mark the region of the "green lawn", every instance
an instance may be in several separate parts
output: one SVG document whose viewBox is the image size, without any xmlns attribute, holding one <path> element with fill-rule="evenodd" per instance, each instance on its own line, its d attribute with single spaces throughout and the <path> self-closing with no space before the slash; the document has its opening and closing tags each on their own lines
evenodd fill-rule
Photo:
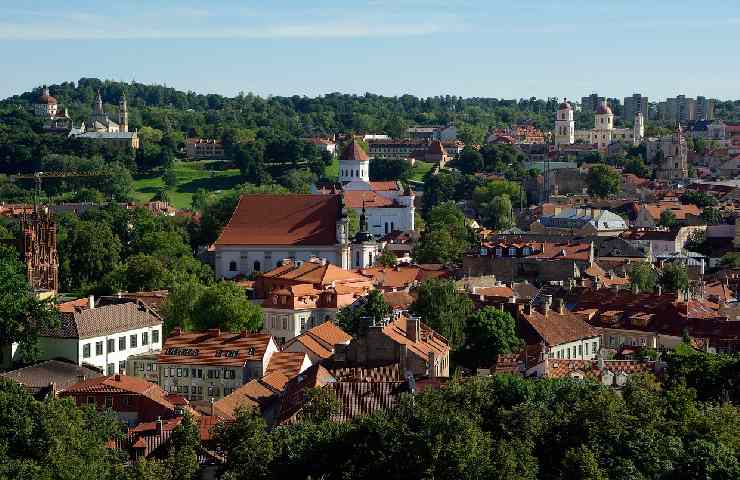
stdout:
<svg viewBox="0 0 740 480">
<path fill-rule="evenodd" d="M 325 176 L 329 179 L 337 180 L 339 176 L 339 161 L 338 156 L 335 155 L 332 161 L 332 163 L 325 168 Z"/>
<path fill-rule="evenodd" d="M 229 190 L 241 183 L 239 169 L 215 170 L 221 162 L 205 161 L 198 162 L 179 162 L 173 167 L 176 174 L 178 183 L 174 190 L 170 190 L 169 194 L 172 204 L 178 208 L 190 208 L 192 195 L 198 188 L 203 188 L 209 191 Z M 134 196 L 137 203 L 143 203 L 149 201 L 164 185 L 161 176 L 154 174 L 135 176 L 134 187 Z"/>
<path fill-rule="evenodd" d="M 424 177 L 429 171 L 433 169 L 434 164 L 417 160 L 414 165 L 410 179 L 412 181 L 423 181 Z"/>
</svg>

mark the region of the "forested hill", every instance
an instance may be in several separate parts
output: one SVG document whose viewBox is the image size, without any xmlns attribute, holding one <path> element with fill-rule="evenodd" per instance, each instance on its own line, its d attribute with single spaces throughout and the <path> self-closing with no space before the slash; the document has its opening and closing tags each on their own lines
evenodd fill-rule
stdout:
<svg viewBox="0 0 740 480">
<path fill-rule="evenodd" d="M 513 122 L 528 121 L 542 127 L 549 126 L 558 103 L 557 99 L 540 100 L 536 99 L 504 100 L 493 98 L 463 98 L 450 95 L 424 98 L 408 95 L 389 97 L 371 94 L 357 95 L 334 93 L 312 98 L 297 96 L 286 97 L 274 96 L 264 98 L 251 94 L 241 94 L 232 98 L 214 94 L 200 94 L 180 91 L 167 86 L 107 81 L 91 78 L 83 78 L 78 81 L 49 86 L 52 95 L 68 108 L 75 121 L 83 120 L 90 112 L 96 93 L 100 89 L 107 111 L 114 115 L 121 95 L 125 89 L 131 114 L 130 123 L 134 129 L 143 125 L 164 129 L 165 117 L 173 128 L 209 136 L 218 136 L 219 130 L 227 126 L 252 129 L 271 127 L 293 135 L 327 134 L 337 132 L 384 132 L 400 136 L 406 126 L 412 124 L 442 124 L 455 123 L 471 141 L 480 141 L 488 128 L 508 125 Z M 3 100 L 0 105 L 19 104 L 30 106 L 40 94 L 42 86 L 38 86 L 31 91 Z"/>
</svg>

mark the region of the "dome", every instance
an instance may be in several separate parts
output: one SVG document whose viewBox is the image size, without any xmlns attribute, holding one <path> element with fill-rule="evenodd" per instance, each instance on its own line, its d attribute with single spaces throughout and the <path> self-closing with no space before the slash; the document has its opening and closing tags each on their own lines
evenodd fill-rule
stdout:
<svg viewBox="0 0 740 480">
<path fill-rule="evenodd" d="M 606 102 L 600 102 L 600 103 L 597 108 L 596 113 L 599 114 L 612 114 L 612 111 Z"/>
<path fill-rule="evenodd" d="M 58 103 L 55 97 L 51 96 L 48 88 L 44 88 L 42 95 L 38 98 L 37 103 L 40 104 L 44 104 L 49 105 Z"/>
<path fill-rule="evenodd" d="M 568 99 L 564 99 L 563 103 L 560 104 L 559 107 L 560 110 L 571 110 L 572 108 L 572 107 L 568 101 L 566 100 Z"/>
</svg>

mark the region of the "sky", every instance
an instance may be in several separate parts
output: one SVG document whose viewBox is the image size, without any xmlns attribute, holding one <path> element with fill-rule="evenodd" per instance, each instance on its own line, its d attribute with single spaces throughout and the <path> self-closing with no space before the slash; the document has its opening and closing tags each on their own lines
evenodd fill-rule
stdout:
<svg viewBox="0 0 740 480">
<path fill-rule="evenodd" d="M 0 0 L 0 99 L 40 86 L 88 77 L 166 85 L 184 90 L 233 96 L 242 91 L 263 95 L 319 95 L 332 92 L 430 96 L 447 95 L 510 98 L 580 97 L 595 92 L 607 97 L 623 97 L 638 92 L 656 100 L 681 94 L 727 99 L 740 99 L 740 0 L 685 1 L 681 0 L 380 0 L 358 1 L 140 0 L 92 1 Z"/>
</svg>

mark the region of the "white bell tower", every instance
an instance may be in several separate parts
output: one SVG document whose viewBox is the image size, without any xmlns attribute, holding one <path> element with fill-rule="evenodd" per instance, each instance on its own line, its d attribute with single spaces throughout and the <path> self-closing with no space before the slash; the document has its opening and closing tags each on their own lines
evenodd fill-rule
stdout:
<svg viewBox="0 0 740 480">
<path fill-rule="evenodd" d="M 556 115 L 555 128 L 555 145 L 565 145 L 575 144 L 575 125 L 573 108 L 565 98 L 563 102 L 560 105 Z"/>
</svg>

